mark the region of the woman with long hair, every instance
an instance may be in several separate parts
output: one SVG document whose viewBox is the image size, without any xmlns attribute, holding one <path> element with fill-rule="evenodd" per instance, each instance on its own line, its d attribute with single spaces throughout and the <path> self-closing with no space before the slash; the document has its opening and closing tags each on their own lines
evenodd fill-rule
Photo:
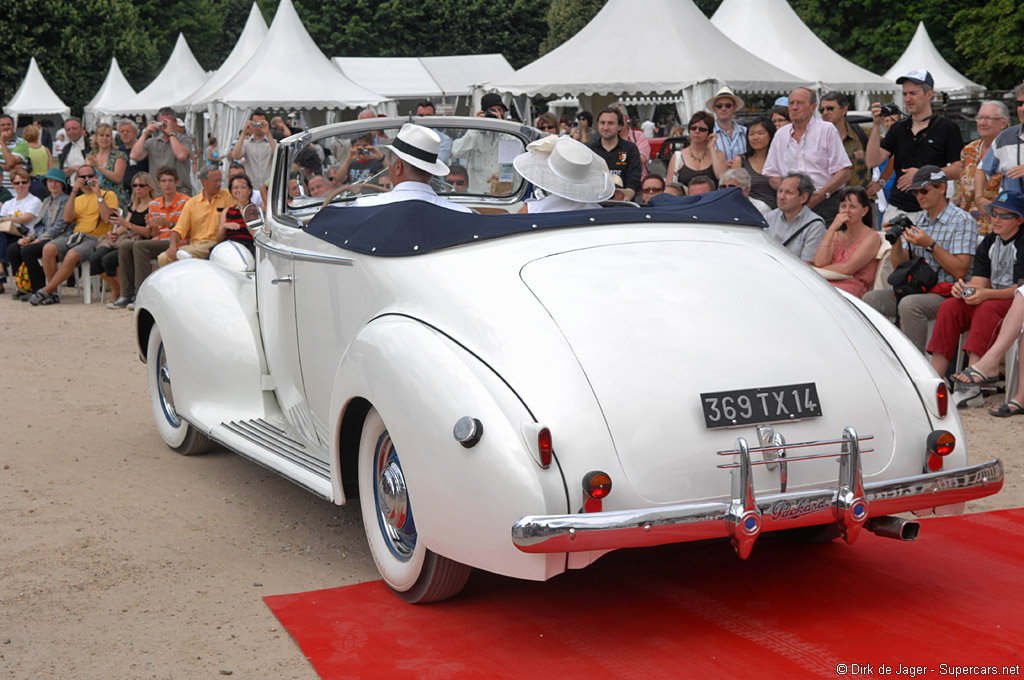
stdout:
<svg viewBox="0 0 1024 680">
<path fill-rule="evenodd" d="M 771 209 L 777 208 L 777 192 L 771 185 L 769 179 L 762 174 L 770 145 L 776 129 L 769 119 L 761 116 L 747 125 L 747 152 L 732 159 L 732 168 L 742 168 L 750 174 L 751 184 L 749 196 L 765 202 Z"/>
<path fill-rule="evenodd" d="M 878 262 L 876 256 L 881 244 L 881 235 L 872 228 L 871 201 L 862 187 L 846 187 L 839 193 L 839 212 L 827 230 L 814 256 L 814 266 L 852 277 L 844 280 L 829 280 L 832 284 L 860 298 L 872 287 Z"/>
<path fill-rule="evenodd" d="M 30 175 L 33 181 L 29 191 L 42 201 L 49 195 L 44 178 L 52 164 L 52 156 L 49 149 L 41 143 L 41 128 L 34 124 L 23 127 L 22 135 L 28 146 L 29 159 L 31 166 Z"/>
<path fill-rule="evenodd" d="M 698 111 L 691 118 L 688 125 L 690 144 L 680 151 L 673 153 L 666 175 L 686 187 L 692 178 L 701 175 L 712 177 L 716 184 L 727 168 L 724 153 L 714 147 L 718 137 L 713 133 L 715 122 L 714 117 L 706 111 Z"/>
<path fill-rule="evenodd" d="M 86 164 L 94 167 L 100 180 L 100 189 L 114 192 L 118 198 L 119 205 L 125 205 L 128 201 L 122 181 L 128 162 L 127 156 L 114 145 L 113 127 L 107 124 L 100 124 L 92 137 L 92 152 L 86 159 Z"/>
<path fill-rule="evenodd" d="M 129 205 L 121 204 L 121 214 L 115 214 L 111 219 L 112 230 L 100 239 L 90 258 L 90 272 L 99 273 L 112 292 L 107 308 L 119 308 L 111 306 L 121 298 L 121 285 L 118 276 L 119 255 L 118 247 L 126 241 L 153 237 L 152 229 L 145 224 L 150 202 L 155 199 L 158 193 L 155 181 L 148 172 L 139 172 L 132 179 L 132 196 Z"/>
</svg>

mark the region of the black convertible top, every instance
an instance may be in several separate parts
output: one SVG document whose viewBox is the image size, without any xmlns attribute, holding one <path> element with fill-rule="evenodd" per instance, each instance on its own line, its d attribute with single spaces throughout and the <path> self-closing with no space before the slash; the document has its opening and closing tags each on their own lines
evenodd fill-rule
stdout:
<svg viewBox="0 0 1024 680">
<path fill-rule="evenodd" d="M 534 231 L 586 226 L 643 222 L 672 223 L 706 223 L 740 225 L 763 228 L 767 226 L 759 212 L 738 189 L 730 188 L 691 197 L 677 197 L 666 194 L 656 195 L 648 205 L 640 208 L 628 207 L 518 215 L 483 215 L 458 212 L 423 201 L 405 201 L 372 207 L 337 206 L 322 209 L 305 227 L 308 233 L 349 251 L 386 257 L 418 255 L 454 246 Z"/>
</svg>

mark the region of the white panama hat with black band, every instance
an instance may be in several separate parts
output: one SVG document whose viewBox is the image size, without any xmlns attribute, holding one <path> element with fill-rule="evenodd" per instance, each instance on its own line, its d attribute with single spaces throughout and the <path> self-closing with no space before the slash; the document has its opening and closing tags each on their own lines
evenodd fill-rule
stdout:
<svg viewBox="0 0 1024 680">
<path fill-rule="evenodd" d="M 412 123 L 406 123 L 402 127 L 392 143 L 384 146 L 403 160 L 413 166 L 437 176 L 443 176 L 449 174 L 449 167 L 437 159 L 441 141 L 439 135 L 432 129 Z"/>
</svg>

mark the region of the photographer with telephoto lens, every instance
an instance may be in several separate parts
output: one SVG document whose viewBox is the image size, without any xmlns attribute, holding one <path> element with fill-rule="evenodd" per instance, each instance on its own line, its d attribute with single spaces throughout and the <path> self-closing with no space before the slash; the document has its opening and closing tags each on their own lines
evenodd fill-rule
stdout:
<svg viewBox="0 0 1024 680">
<path fill-rule="evenodd" d="M 930 164 L 918 169 L 907 189 L 923 210 L 915 223 L 905 227 L 894 241 L 889 255 L 894 268 L 914 257 L 920 257 L 937 273 L 939 283 L 928 292 L 905 296 L 897 300 L 891 287 L 865 293 L 863 300 L 881 313 L 891 318 L 898 316 L 904 333 L 923 354 L 927 342 L 928 322 L 936 317 L 940 306 L 956 281 L 967 275 L 977 242 L 977 225 L 969 214 L 949 202 L 945 194 L 947 175 L 938 167 Z"/>
</svg>

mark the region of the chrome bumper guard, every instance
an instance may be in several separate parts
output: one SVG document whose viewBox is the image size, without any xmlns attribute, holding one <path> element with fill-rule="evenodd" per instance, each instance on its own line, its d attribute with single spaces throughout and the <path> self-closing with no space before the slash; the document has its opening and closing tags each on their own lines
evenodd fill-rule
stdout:
<svg viewBox="0 0 1024 680">
<path fill-rule="evenodd" d="M 846 427 L 842 439 L 750 448 L 742 437 L 737 439 L 737 449 L 717 453 L 723 456 L 739 456 L 738 462 L 718 466 L 732 472 L 732 491 L 729 499 L 637 509 L 578 514 L 523 517 L 512 526 L 512 540 L 518 549 L 529 554 L 605 550 L 730 537 L 735 551 L 743 560 L 749 555 L 756 539 L 762 532 L 817 525 L 835 525 L 848 543 L 853 543 L 869 518 L 964 502 L 997 493 L 1003 486 L 1003 466 L 999 459 L 969 467 L 863 484 L 860 457 L 862 453 L 860 443 L 873 437 L 859 438 L 852 427 Z M 837 487 L 755 496 L 752 484 L 752 466 L 797 462 L 826 457 L 839 457 L 840 467 Z M 784 458 L 786 449 L 841 444 L 840 452 Z M 781 453 L 783 457 L 751 462 L 750 453 Z"/>
</svg>

